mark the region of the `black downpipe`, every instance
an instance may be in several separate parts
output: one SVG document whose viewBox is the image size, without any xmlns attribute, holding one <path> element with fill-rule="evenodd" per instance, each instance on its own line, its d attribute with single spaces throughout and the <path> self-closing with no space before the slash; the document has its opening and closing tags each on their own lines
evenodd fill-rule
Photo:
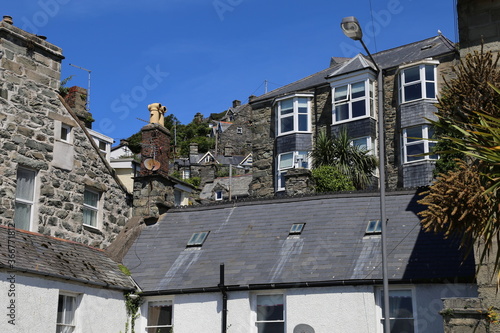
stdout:
<svg viewBox="0 0 500 333">
<path fill-rule="evenodd" d="M 315 126 L 315 138 L 319 137 L 318 136 L 318 116 L 317 109 L 318 105 L 317 104 L 317 87 L 314 87 L 314 108 Z"/>
<path fill-rule="evenodd" d="M 218 286 L 222 294 L 222 324 L 221 331 L 222 333 L 226 333 L 227 331 L 227 295 L 226 288 L 224 284 L 225 271 L 224 264 L 225 263 L 221 263 L 220 266 L 220 282 Z"/>
</svg>

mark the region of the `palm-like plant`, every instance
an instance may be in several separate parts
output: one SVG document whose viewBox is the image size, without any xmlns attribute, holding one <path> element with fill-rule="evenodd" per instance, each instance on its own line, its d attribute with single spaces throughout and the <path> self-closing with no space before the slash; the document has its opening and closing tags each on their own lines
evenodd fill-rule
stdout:
<svg viewBox="0 0 500 333">
<path fill-rule="evenodd" d="M 353 144 L 345 128 L 342 128 L 336 137 L 330 138 L 325 131 L 320 131 L 316 139 L 316 143 L 311 155 L 313 162 L 313 167 L 317 168 L 324 165 L 329 165 L 338 169 L 340 173 L 346 175 L 352 182 L 356 189 L 365 189 L 371 182 L 371 176 L 378 164 L 378 159 L 367 150 Z"/>
</svg>

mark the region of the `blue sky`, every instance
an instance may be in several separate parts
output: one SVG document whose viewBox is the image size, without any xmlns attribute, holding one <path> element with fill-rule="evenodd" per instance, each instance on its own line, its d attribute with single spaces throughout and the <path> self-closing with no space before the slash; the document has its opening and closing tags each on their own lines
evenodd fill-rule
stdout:
<svg viewBox="0 0 500 333">
<path fill-rule="evenodd" d="M 458 41 L 454 0 L 371 0 L 332 1 L 324 0 L 296 1 L 248 0 L 145 0 L 141 1 L 117 0 L 41 0 L 37 1 L 17 0 L 2 4 L 2 15 L 13 16 L 15 26 L 36 34 L 47 36 L 47 41 L 63 48 L 62 78 L 75 75 L 68 85 L 88 86 L 88 72 L 68 65 L 73 64 L 91 71 L 90 110 L 96 120 L 92 128 L 119 141 L 137 132 L 145 123 L 137 118 L 148 119 L 147 104 L 160 102 L 184 124 L 189 123 L 197 112 L 207 115 L 227 110 L 235 99 L 247 102 L 250 95 L 262 95 L 265 91 L 265 80 L 270 91 L 326 68 L 332 56 L 352 56 L 362 51 L 361 45 L 344 36 L 340 28 L 340 21 L 347 16 L 356 16 L 363 28 L 365 42 L 372 53 L 437 35 L 438 30 L 454 42 Z"/>
</svg>

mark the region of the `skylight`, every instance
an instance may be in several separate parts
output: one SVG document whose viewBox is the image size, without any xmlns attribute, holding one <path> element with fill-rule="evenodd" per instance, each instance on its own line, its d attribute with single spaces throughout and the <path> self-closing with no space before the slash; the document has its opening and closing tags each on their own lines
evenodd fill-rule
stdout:
<svg viewBox="0 0 500 333">
<path fill-rule="evenodd" d="M 368 223 L 366 230 L 366 234 L 380 234 L 381 232 L 381 225 L 380 220 L 370 220 Z"/>
<path fill-rule="evenodd" d="M 297 224 L 293 224 L 289 232 L 290 235 L 300 235 L 305 225 L 305 223 L 295 223 Z"/>
<path fill-rule="evenodd" d="M 194 247 L 196 246 L 201 247 L 204 242 L 206 239 L 209 233 L 210 232 L 197 232 L 199 233 L 194 233 L 190 239 L 187 244 L 188 247 Z"/>
</svg>

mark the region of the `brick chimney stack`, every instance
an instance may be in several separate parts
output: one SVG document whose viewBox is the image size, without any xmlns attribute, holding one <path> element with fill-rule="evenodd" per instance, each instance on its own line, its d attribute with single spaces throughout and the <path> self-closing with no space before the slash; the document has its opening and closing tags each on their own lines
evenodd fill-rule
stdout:
<svg viewBox="0 0 500 333">
<path fill-rule="evenodd" d="M 233 106 L 233 108 L 235 108 L 241 105 L 241 101 L 239 100 L 234 100 L 232 104 Z"/>
<path fill-rule="evenodd" d="M 86 106 L 87 98 L 87 89 L 78 86 L 74 86 L 69 89 L 67 94 L 64 98 L 66 102 L 73 110 L 81 121 L 84 123 L 87 128 L 92 128 L 92 123 L 94 120 L 91 113 L 87 109 L 87 104 Z"/>
<path fill-rule="evenodd" d="M 168 176 L 170 143 L 171 135 L 168 129 L 165 128 L 163 124 L 164 114 L 166 112 L 166 108 L 159 103 L 155 103 L 147 106 L 150 113 L 150 123 L 141 129 L 142 134 L 141 165 L 141 176 L 154 175 L 158 175 Z"/>
</svg>

